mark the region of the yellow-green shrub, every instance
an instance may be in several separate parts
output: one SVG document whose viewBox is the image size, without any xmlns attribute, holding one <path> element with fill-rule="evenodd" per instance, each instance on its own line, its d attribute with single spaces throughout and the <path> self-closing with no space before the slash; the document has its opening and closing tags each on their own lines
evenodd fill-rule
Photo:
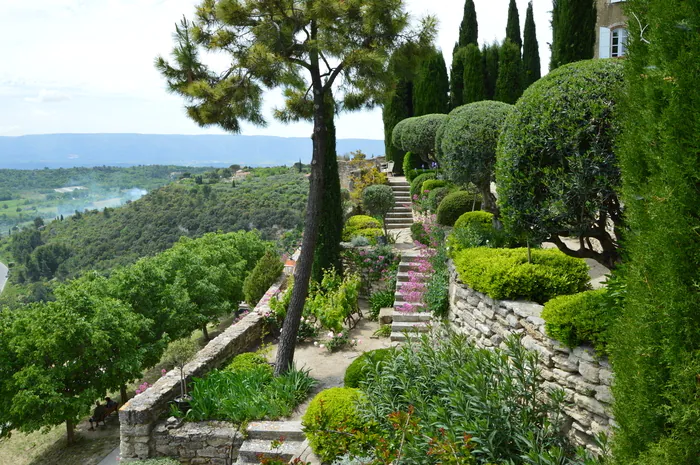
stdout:
<svg viewBox="0 0 700 465">
<path fill-rule="evenodd" d="M 454 229 L 465 227 L 471 224 L 488 228 L 492 227 L 493 214 L 488 212 L 482 211 L 471 211 L 461 215 L 454 224 Z"/>
<path fill-rule="evenodd" d="M 440 187 L 444 187 L 450 184 L 448 181 L 436 179 L 430 179 L 425 181 L 424 181 L 421 187 L 421 193 L 425 193 L 433 190 Z"/>
<path fill-rule="evenodd" d="M 527 300 L 543 303 L 558 295 L 572 294 L 587 290 L 589 280 L 588 267 L 584 260 L 568 256 L 557 250 L 548 249 L 544 250 L 535 249 L 531 251 L 532 263 L 528 263 L 526 248 L 504 249 L 479 247 L 464 249 L 455 254 L 455 265 L 461 280 L 470 287 L 495 299 L 512 300 Z"/>
<path fill-rule="evenodd" d="M 342 237 L 343 241 L 350 241 L 354 236 L 360 235 L 367 236 L 358 232 L 361 230 L 367 230 L 378 229 L 381 236 L 381 223 L 376 219 L 367 215 L 356 215 L 351 217 L 347 220 L 343 230 Z"/>
<path fill-rule="evenodd" d="M 352 433 L 363 428 L 366 423 L 359 417 L 357 406 L 364 396 L 359 389 L 337 387 L 324 390 L 314 397 L 302 419 L 302 424 L 311 447 L 315 454 L 324 462 L 330 462 L 346 453 L 351 446 L 355 446 L 356 439 Z"/>
<path fill-rule="evenodd" d="M 378 364 L 383 362 L 393 356 L 395 352 L 393 348 L 383 348 L 365 352 L 354 360 L 347 368 L 344 379 L 344 386 L 350 388 L 358 388 L 361 382 L 364 381 L 367 375 L 368 371 Z"/>
<path fill-rule="evenodd" d="M 266 358 L 262 355 L 256 352 L 248 352 L 237 355 L 230 364 L 226 366 L 225 371 L 232 371 L 239 372 L 252 370 L 262 366 L 268 367 L 272 374 L 272 366 L 268 364 Z"/>
</svg>

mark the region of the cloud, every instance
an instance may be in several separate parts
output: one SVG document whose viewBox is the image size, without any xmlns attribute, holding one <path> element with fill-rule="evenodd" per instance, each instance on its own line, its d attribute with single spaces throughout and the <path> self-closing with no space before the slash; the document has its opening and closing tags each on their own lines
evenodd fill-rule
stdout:
<svg viewBox="0 0 700 465">
<path fill-rule="evenodd" d="M 24 100 L 28 102 L 35 103 L 53 103 L 66 101 L 71 100 L 71 96 L 65 93 L 58 91 L 53 90 L 41 89 L 37 97 L 26 97 Z"/>
<path fill-rule="evenodd" d="M 21 126 L 15 125 L 11 125 L 13 126 L 0 126 L 0 134 L 6 134 L 13 133 L 19 130 Z"/>
</svg>

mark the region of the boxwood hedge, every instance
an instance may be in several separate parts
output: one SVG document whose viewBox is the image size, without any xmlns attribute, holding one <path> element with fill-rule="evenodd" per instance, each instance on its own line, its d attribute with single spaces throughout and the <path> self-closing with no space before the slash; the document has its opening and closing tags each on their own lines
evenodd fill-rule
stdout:
<svg viewBox="0 0 700 465">
<path fill-rule="evenodd" d="M 477 194 L 464 191 L 457 191 L 449 194 L 441 201 L 437 209 L 437 222 L 444 226 L 453 226 L 459 217 L 463 214 L 472 210 L 481 208 L 481 197 Z"/>
</svg>

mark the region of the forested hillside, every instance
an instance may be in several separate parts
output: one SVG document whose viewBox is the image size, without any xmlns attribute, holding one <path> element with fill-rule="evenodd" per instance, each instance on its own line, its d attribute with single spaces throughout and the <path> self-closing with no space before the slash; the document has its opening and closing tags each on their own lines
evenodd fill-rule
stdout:
<svg viewBox="0 0 700 465">
<path fill-rule="evenodd" d="M 142 198 L 121 208 L 89 211 L 77 214 L 62 221 L 54 221 L 39 230 L 31 227 L 12 235 L 7 244 L 15 262 L 12 274 L 17 283 L 71 277 L 88 270 L 108 270 L 112 267 L 132 263 L 141 257 L 155 254 L 169 248 L 182 236 L 199 237 L 208 232 L 259 229 L 264 239 L 277 239 L 287 231 L 300 228 L 302 224 L 309 181 L 297 169 L 276 168 L 255 170 L 247 179 L 233 181 L 220 179 L 215 175 L 186 179 L 151 192 Z"/>
</svg>

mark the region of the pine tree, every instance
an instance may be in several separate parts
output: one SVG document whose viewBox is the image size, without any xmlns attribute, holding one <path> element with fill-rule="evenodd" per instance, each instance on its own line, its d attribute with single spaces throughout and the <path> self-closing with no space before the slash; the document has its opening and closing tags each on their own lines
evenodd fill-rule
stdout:
<svg viewBox="0 0 700 465">
<path fill-rule="evenodd" d="M 522 83 L 522 70 L 519 45 L 513 43 L 509 40 L 506 40 L 501 47 L 499 57 L 499 65 L 498 78 L 496 84 L 494 99 L 505 103 L 514 104 L 522 94 L 523 90 Z"/>
<path fill-rule="evenodd" d="M 458 40 L 459 47 L 463 47 L 471 43 L 476 44 L 478 43 L 478 25 L 474 2 L 473 0 L 466 0 L 465 2 L 463 19 L 460 26 L 459 35 L 459 42 Z"/>
<path fill-rule="evenodd" d="M 551 70 L 568 63 L 593 58 L 596 35 L 596 23 L 597 17 L 595 0 L 553 0 L 552 19 L 552 27 L 553 35 L 552 39 L 550 69 Z"/>
<path fill-rule="evenodd" d="M 464 67 L 465 47 L 460 47 L 459 44 L 455 44 L 450 76 L 450 108 L 453 109 L 459 106 L 463 105 L 464 73 Z"/>
<path fill-rule="evenodd" d="M 533 7 L 532 0 L 528 5 L 524 30 L 524 38 L 522 62 L 523 62 L 523 88 L 525 89 L 541 77 L 541 66 L 539 54 L 539 48 L 536 33 L 536 28 L 534 20 Z"/>
<path fill-rule="evenodd" d="M 519 14 L 515 0 L 510 0 L 508 12 L 507 24 L 506 29 L 506 39 L 516 44 L 520 47 L 522 46 L 522 41 L 520 31 Z"/>
<path fill-rule="evenodd" d="M 499 62 L 500 44 L 493 42 L 495 43 L 485 45 L 482 50 L 482 56 L 484 75 L 486 98 L 490 100 L 494 99 L 496 83 L 498 76 Z"/>
<path fill-rule="evenodd" d="M 483 62 L 479 47 L 473 43 L 464 48 L 464 80 L 463 103 L 464 104 L 485 100 L 486 96 Z"/>
<path fill-rule="evenodd" d="M 428 114 L 445 113 L 449 112 L 449 101 L 448 97 L 449 89 L 449 80 L 445 62 L 442 53 L 438 50 L 434 50 L 421 64 L 413 89 L 413 102 L 414 116 L 420 116 Z"/>
</svg>

